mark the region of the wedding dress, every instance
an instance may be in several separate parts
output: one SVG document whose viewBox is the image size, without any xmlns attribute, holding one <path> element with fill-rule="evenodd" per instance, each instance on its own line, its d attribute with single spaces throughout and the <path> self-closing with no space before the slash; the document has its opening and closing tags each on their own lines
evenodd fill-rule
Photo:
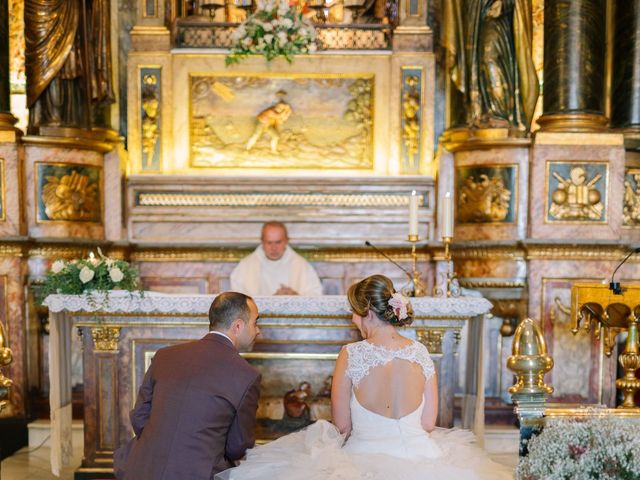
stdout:
<svg viewBox="0 0 640 480">
<path fill-rule="evenodd" d="M 350 401 L 352 430 L 347 442 L 331 423 L 321 420 L 304 429 L 248 451 L 246 460 L 239 466 L 217 475 L 216 480 L 408 480 L 505 480 L 514 478 L 511 469 L 491 461 L 483 450 L 474 445 L 474 435 L 469 431 L 440 429 L 428 434 L 421 425 L 421 417 L 425 402 L 424 398 L 416 410 L 396 420 L 373 412 L 362 406 L 354 393 L 357 386 L 375 367 L 384 365 L 396 358 L 419 364 L 426 380 L 434 374 L 434 366 L 426 348 L 419 341 L 398 350 L 392 350 L 363 341 L 347 345 L 348 359 L 347 375 L 352 379 L 353 388 Z"/>
</svg>

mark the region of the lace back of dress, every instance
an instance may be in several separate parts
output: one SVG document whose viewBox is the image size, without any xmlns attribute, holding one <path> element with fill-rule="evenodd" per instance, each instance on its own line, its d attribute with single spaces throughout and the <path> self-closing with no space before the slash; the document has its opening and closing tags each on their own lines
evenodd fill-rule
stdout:
<svg viewBox="0 0 640 480">
<path fill-rule="evenodd" d="M 362 341 L 347 345 L 348 361 L 347 374 L 351 380 L 354 389 L 367 376 L 370 370 L 378 366 L 384 365 L 395 359 L 400 359 L 409 361 L 418 364 L 422 369 L 426 381 L 433 375 L 435 371 L 433 363 L 425 346 L 415 341 L 410 345 L 401 349 L 393 350 L 374 345 L 366 341 Z"/>
</svg>

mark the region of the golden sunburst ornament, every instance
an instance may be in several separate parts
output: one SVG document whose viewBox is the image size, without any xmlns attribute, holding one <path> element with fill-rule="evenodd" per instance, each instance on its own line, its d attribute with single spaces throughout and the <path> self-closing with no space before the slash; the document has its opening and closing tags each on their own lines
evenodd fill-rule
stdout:
<svg viewBox="0 0 640 480">
<path fill-rule="evenodd" d="M 42 199 L 45 207 L 45 212 L 48 217 L 53 220 L 68 220 L 85 221 L 95 219 L 98 207 L 97 196 L 97 190 L 98 184 L 90 182 L 89 176 L 83 175 L 74 170 L 69 174 L 59 178 L 54 176 L 46 176 L 47 183 L 43 187 Z"/>
</svg>

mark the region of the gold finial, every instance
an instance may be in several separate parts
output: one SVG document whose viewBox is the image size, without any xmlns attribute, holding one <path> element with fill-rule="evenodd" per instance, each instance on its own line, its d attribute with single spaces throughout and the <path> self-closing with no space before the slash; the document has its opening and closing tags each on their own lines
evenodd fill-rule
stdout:
<svg viewBox="0 0 640 480">
<path fill-rule="evenodd" d="M 514 335 L 512 353 L 507 362 L 507 367 L 516 373 L 517 381 L 508 391 L 512 394 L 551 394 L 554 388 L 544 383 L 544 374 L 553 368 L 553 359 L 548 355 L 545 341 L 541 331 L 532 319 L 526 318 L 517 328 Z"/>
</svg>

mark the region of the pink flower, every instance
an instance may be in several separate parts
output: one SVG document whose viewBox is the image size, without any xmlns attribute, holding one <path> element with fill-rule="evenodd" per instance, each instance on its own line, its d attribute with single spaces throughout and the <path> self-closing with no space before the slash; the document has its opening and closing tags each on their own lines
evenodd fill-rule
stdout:
<svg viewBox="0 0 640 480">
<path fill-rule="evenodd" d="M 409 304 L 409 300 L 400 293 L 393 293 L 391 297 L 388 302 L 393 309 L 396 316 L 399 320 L 403 320 L 408 317 L 407 306 Z"/>
</svg>

